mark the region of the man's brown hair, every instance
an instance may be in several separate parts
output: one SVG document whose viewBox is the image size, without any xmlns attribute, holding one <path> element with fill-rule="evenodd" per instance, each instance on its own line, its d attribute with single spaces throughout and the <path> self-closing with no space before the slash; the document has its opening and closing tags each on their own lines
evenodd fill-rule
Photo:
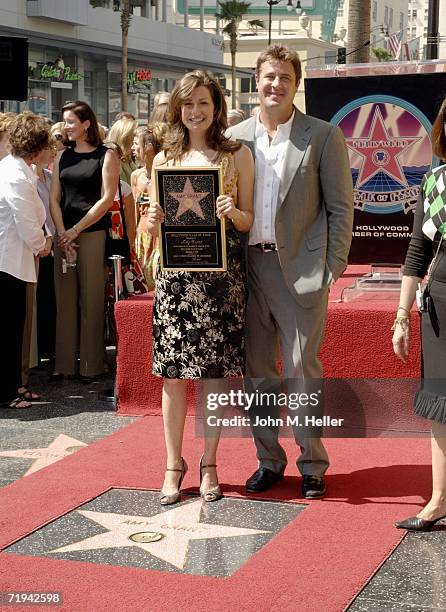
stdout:
<svg viewBox="0 0 446 612">
<path fill-rule="evenodd" d="M 256 64 L 256 75 L 259 76 L 262 64 L 268 61 L 290 62 L 292 64 L 296 77 L 296 82 L 300 81 L 302 74 L 301 64 L 299 56 L 297 52 L 284 45 L 275 44 L 268 47 L 258 56 Z"/>
</svg>

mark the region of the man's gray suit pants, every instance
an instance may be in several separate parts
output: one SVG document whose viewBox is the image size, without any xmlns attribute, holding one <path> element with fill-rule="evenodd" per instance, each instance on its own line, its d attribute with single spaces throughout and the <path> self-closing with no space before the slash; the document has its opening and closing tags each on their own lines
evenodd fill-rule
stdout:
<svg viewBox="0 0 446 612">
<path fill-rule="evenodd" d="M 282 379 L 286 379 L 288 392 L 292 391 L 294 385 L 301 390 L 303 385 L 305 389 L 311 388 L 313 383 L 319 383 L 322 377 L 322 368 L 318 355 L 325 328 L 328 295 L 328 291 L 322 295 L 320 304 L 310 308 L 303 308 L 296 300 L 288 289 L 281 269 L 277 252 L 264 252 L 258 248 L 250 245 L 248 261 L 249 270 L 246 341 L 247 371 L 248 380 L 252 379 L 253 388 L 266 390 L 272 383 L 280 381 L 277 364 L 278 349 L 280 348 L 282 364 Z M 301 474 L 310 475 L 323 475 L 329 465 L 328 456 L 320 437 L 302 437 L 304 431 L 299 427 L 293 427 L 293 433 L 301 452 L 297 460 L 297 466 Z M 268 429 L 252 428 L 260 465 L 278 473 L 283 472 L 287 463 L 287 457 L 278 440 L 278 427 L 268 427 Z M 250 413 L 252 424 L 257 408 Z"/>
</svg>

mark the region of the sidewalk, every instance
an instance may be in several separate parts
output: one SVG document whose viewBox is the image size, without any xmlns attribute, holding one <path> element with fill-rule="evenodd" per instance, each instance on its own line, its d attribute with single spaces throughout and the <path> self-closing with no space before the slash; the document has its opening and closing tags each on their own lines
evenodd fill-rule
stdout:
<svg viewBox="0 0 446 612">
<path fill-rule="evenodd" d="M 39 373 L 32 376 L 32 389 L 42 393 L 46 401 L 28 410 L 1 412 L 0 417 L 0 486 L 4 487 L 26 475 L 49 466 L 106 437 L 138 420 L 131 417 L 116 416 L 110 403 L 100 399 L 100 392 L 111 385 L 109 379 L 87 386 L 74 382 L 45 385 L 45 374 Z M 425 611 L 446 609 L 446 548 L 444 544 L 444 524 L 429 534 L 409 534 L 358 596 L 349 609 L 353 612 Z M 241 552 L 235 538 L 227 540 L 225 568 L 221 569 L 216 559 L 224 557 L 221 547 L 223 542 L 215 533 L 207 536 L 206 546 L 198 545 L 193 549 L 195 556 L 186 567 L 179 557 L 178 540 L 173 557 L 160 549 L 153 565 L 148 565 L 146 556 L 139 552 L 126 567 L 136 567 L 149 574 L 155 570 L 154 579 L 170 565 L 194 574 L 197 581 L 209 574 L 223 577 L 222 571 L 235 572 L 239 566 L 237 559 Z M 301 512 L 305 518 L 305 504 L 282 504 L 243 499 L 236 503 L 244 504 L 242 514 L 258 517 L 237 527 L 251 543 L 258 556 L 267 542 L 261 532 L 277 532 Z M 124 495 L 114 492 L 92 501 L 83 513 L 85 518 L 74 525 L 76 534 L 83 533 L 83 537 L 97 537 L 96 533 L 107 532 L 107 526 L 92 531 L 89 522 L 93 516 L 114 513 L 142 515 L 150 505 L 154 525 L 159 511 L 156 494 L 149 491 L 134 491 Z M 210 504 L 207 523 L 221 530 L 220 537 L 226 537 L 234 527 L 229 527 L 233 506 L 227 496 L 220 506 Z M 115 558 L 101 548 L 95 559 L 71 545 L 72 552 L 58 552 L 60 560 L 56 562 L 54 556 L 51 562 L 66 565 L 68 559 L 96 563 L 99 571 L 106 564 L 115 565 Z M 13 545 L 11 551 L 0 555 L 14 557 L 11 552 L 39 557 L 37 543 L 41 546 L 50 525 Z M 278 602 L 293 576 L 293 571 L 302 572 L 301 568 L 289 568 L 289 574 L 281 578 L 271 569 L 271 588 L 276 589 Z M 300 602 L 296 600 L 294 604 L 286 603 L 280 607 L 291 612 L 311 609 L 311 601 Z M 187 503 L 177 506 L 178 516 L 193 513 L 197 498 L 189 496 Z M 141 597 L 140 605 L 135 609 L 152 610 L 150 598 Z M 308 569 L 307 580 L 316 593 L 327 585 L 311 584 L 312 571 Z M 14 573 L 1 584 L 0 590 L 13 583 Z M 33 588 L 39 589 L 39 572 L 34 575 Z M 323 612 L 338 612 L 339 608 L 327 607 Z M 369 523 L 365 529 L 372 531 L 379 527 Z M 195 608 L 201 610 L 206 602 L 197 602 Z M 112 612 L 121 612 L 122 608 L 107 607 Z M 178 607 L 173 610 L 184 607 L 178 598 Z M 226 524 L 222 518 L 228 513 Z M 362 516 L 358 505 L 357 516 Z M 418 482 L 412 485 L 416 492 Z M 90 474 L 84 473 L 87 482 Z M 294 488 L 294 478 L 289 481 Z M 246 584 L 247 589 L 256 585 Z M 428 447 L 428 439 L 422 442 Z M 128 495 L 133 497 L 130 505 Z M 331 579 L 327 571 L 327 582 Z M 244 609 L 240 600 L 240 610 Z"/>
</svg>

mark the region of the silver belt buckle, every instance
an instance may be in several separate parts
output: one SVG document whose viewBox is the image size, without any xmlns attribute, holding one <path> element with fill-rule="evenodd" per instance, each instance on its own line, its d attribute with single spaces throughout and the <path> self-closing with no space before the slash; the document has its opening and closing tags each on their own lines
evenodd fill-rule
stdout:
<svg viewBox="0 0 446 612">
<path fill-rule="evenodd" d="M 272 252 L 277 251 L 277 248 L 275 244 L 274 243 L 270 243 L 262 242 L 261 245 L 262 252 Z"/>
</svg>

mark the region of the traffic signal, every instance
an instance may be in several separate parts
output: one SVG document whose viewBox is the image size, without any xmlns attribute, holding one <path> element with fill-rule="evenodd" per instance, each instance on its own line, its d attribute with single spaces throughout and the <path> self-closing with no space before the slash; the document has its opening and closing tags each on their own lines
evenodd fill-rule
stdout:
<svg viewBox="0 0 446 612">
<path fill-rule="evenodd" d="M 346 48 L 344 47 L 339 47 L 337 50 L 337 64 L 346 64 Z"/>
</svg>

